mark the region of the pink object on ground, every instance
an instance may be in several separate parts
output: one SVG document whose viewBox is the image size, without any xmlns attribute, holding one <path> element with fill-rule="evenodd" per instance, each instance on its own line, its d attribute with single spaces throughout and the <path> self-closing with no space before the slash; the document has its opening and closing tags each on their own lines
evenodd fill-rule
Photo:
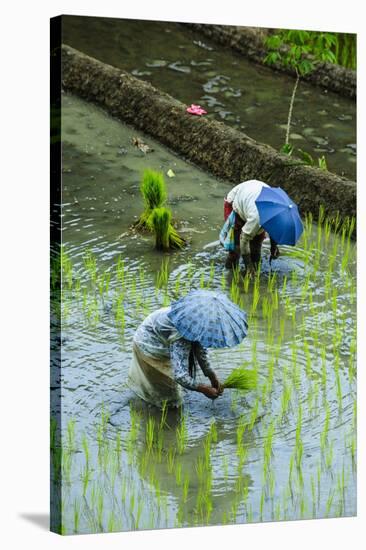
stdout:
<svg viewBox="0 0 366 550">
<path fill-rule="evenodd" d="M 185 110 L 188 112 L 188 113 L 200 116 L 204 114 L 207 114 L 207 111 L 200 107 L 200 105 L 190 104 L 192 105 Z"/>
</svg>

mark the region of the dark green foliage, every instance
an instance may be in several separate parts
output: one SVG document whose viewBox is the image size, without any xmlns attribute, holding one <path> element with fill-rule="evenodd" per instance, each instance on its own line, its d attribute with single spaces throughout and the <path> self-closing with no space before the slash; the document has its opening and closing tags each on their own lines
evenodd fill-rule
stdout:
<svg viewBox="0 0 366 550">
<path fill-rule="evenodd" d="M 269 52 L 264 61 L 269 64 L 280 63 L 286 66 L 290 66 L 296 70 L 302 76 L 312 71 L 317 63 L 322 62 L 326 62 L 338 64 L 347 68 L 356 69 L 356 34 L 335 33 L 311 31 L 293 30 L 280 30 L 267 38 L 265 44 Z"/>
<path fill-rule="evenodd" d="M 279 63 L 292 68 L 301 76 L 303 76 L 314 70 L 316 63 L 325 61 L 335 63 L 336 61 L 336 56 L 333 50 L 335 48 L 337 40 L 336 36 L 332 33 L 295 30 L 281 30 L 276 33 L 268 37 L 265 44 L 269 51 L 264 61 L 269 64 Z"/>
<path fill-rule="evenodd" d="M 291 68 L 296 72 L 296 78 L 290 102 L 288 115 L 285 144 L 281 151 L 291 156 L 293 149 L 289 143 L 290 129 L 293 109 L 296 93 L 300 78 L 312 72 L 318 63 L 325 62 L 336 63 L 337 59 L 336 52 L 338 41 L 338 35 L 332 33 L 296 30 L 280 30 L 266 39 L 265 44 L 269 52 L 263 61 L 268 64 L 276 64 Z M 319 168 L 326 170 L 327 168 L 325 158 L 319 159 Z M 306 164 L 314 165 L 310 161 L 311 157 L 305 153 L 303 160 Z"/>
<path fill-rule="evenodd" d="M 350 69 L 356 69 L 356 34 L 348 34 L 336 33 L 335 55 L 336 59 L 336 63 Z"/>
</svg>

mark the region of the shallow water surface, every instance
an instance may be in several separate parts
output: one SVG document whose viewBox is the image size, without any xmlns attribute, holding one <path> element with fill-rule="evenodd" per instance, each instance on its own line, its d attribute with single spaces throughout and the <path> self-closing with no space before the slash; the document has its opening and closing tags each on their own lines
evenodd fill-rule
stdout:
<svg viewBox="0 0 366 550">
<path fill-rule="evenodd" d="M 54 491 L 62 487 L 62 522 L 53 526 L 65 533 L 105 531 L 352 515 L 356 514 L 355 427 L 355 249 L 345 233 L 337 235 L 307 221 L 304 235 L 295 249 L 281 247 L 281 257 L 269 269 L 267 241 L 264 245 L 262 272 L 259 280 L 248 281 L 223 269 L 225 254 L 216 241 L 222 222 L 222 203 L 229 186 L 187 163 L 146 136 L 110 118 L 99 109 L 69 95 L 63 95 L 63 232 L 62 343 L 61 378 L 53 368 L 52 393 L 62 396 L 62 410 L 52 410 L 61 419 L 62 449 L 55 442 L 52 454 Z M 148 313 L 197 287 L 221 289 L 249 313 L 249 336 L 234 350 L 210 350 L 210 360 L 222 381 L 233 367 L 245 364 L 258 371 L 258 389 L 248 392 L 227 391 L 213 403 L 200 394 L 184 391 L 184 407 L 161 420 L 161 411 L 131 399 L 125 383 L 131 357 L 131 343 L 135 329 Z M 154 250 L 152 236 L 137 234 L 129 228 L 144 208 L 138 191 L 142 172 L 146 167 L 175 172 L 175 178 L 166 177 L 170 205 L 179 231 L 189 240 L 186 250 L 162 255 Z M 145 155 L 133 145 L 132 138 L 138 136 L 154 150 Z M 60 459 L 62 464 L 62 479 L 55 477 Z M 60 504 L 55 497 L 54 510 Z"/>
</svg>

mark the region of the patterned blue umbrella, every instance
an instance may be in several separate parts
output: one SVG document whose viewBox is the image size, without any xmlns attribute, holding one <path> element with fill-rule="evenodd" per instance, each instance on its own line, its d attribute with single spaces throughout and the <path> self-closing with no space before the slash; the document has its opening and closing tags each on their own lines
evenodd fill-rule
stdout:
<svg viewBox="0 0 366 550">
<path fill-rule="evenodd" d="M 257 206 L 260 218 L 260 225 L 267 231 L 271 238 L 275 240 L 277 244 L 295 245 L 303 231 L 303 226 L 297 206 L 281 188 L 263 187 L 258 197 L 255 202 Z"/>
<path fill-rule="evenodd" d="M 205 347 L 219 348 L 236 346 L 246 337 L 248 328 L 246 313 L 233 303 L 221 292 L 206 290 L 193 290 L 185 296 L 172 304 L 168 316 L 181 335 L 188 340 L 198 342 Z"/>
</svg>

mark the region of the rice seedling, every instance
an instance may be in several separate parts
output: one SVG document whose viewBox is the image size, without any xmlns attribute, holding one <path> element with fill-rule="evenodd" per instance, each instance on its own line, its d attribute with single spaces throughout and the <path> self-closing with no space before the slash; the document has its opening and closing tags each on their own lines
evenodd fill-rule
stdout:
<svg viewBox="0 0 366 550">
<path fill-rule="evenodd" d="M 329 470 L 332 468 L 334 452 L 334 442 L 332 439 L 332 441 L 328 447 L 325 451 L 325 465 L 328 470 Z"/>
<path fill-rule="evenodd" d="M 141 496 L 141 494 L 138 499 L 137 507 L 136 512 L 134 529 L 137 530 L 139 529 L 140 522 L 142 514 L 143 508 L 143 500 Z"/>
<path fill-rule="evenodd" d="M 259 510 L 260 520 L 262 523 L 263 519 L 264 505 L 265 501 L 265 488 L 263 487 L 262 489 L 260 501 L 260 508 Z"/>
<path fill-rule="evenodd" d="M 311 473 L 310 480 L 311 489 L 312 499 L 312 507 L 313 515 L 314 519 L 316 517 L 317 503 L 316 492 L 315 481 L 313 476 Z"/>
<path fill-rule="evenodd" d="M 223 383 L 223 387 L 226 389 L 236 389 L 242 391 L 249 391 L 255 389 L 257 385 L 257 375 L 256 371 L 243 368 L 244 367 L 240 367 L 233 370 L 228 376 Z"/>
<path fill-rule="evenodd" d="M 172 473 L 174 469 L 175 461 L 175 450 L 173 447 L 169 447 L 166 457 L 167 465 L 167 470 L 169 474 L 173 474 Z"/>
<path fill-rule="evenodd" d="M 247 513 L 247 521 L 248 523 L 252 523 L 253 521 L 253 512 L 252 505 L 249 505 L 249 507 Z"/>
<path fill-rule="evenodd" d="M 64 244 L 60 246 L 60 263 L 61 273 L 62 287 L 64 279 L 69 289 L 71 291 L 73 280 L 73 274 L 72 263 L 70 258 L 65 250 Z"/>
<path fill-rule="evenodd" d="M 205 274 L 202 272 L 200 276 L 199 285 L 200 288 L 203 289 L 205 288 Z"/>
<path fill-rule="evenodd" d="M 301 436 L 302 424 L 302 409 L 301 404 L 300 402 L 298 409 L 298 417 L 296 426 L 295 445 L 295 457 L 296 465 L 298 470 L 301 470 L 301 467 L 303 455 L 303 444 Z"/>
<path fill-rule="evenodd" d="M 119 294 L 116 299 L 114 308 L 115 312 L 115 320 L 117 328 L 120 334 L 122 335 L 124 334 L 125 326 L 125 316 L 124 305 L 123 301 L 124 297 L 123 294 Z"/>
<path fill-rule="evenodd" d="M 251 309 L 251 314 L 253 315 L 255 312 L 257 308 L 260 298 L 259 280 L 258 279 L 256 276 L 254 280 L 253 291 L 253 297 Z"/>
<path fill-rule="evenodd" d="M 98 324 L 99 320 L 99 309 L 98 302 L 96 296 L 94 296 L 89 302 L 87 306 L 87 310 L 86 313 L 88 321 L 89 322 L 91 326 L 95 326 Z"/>
<path fill-rule="evenodd" d="M 188 472 L 187 472 L 184 477 L 183 485 L 182 490 L 182 499 L 184 504 L 186 503 L 188 499 L 188 495 L 190 483 L 190 477 Z"/>
<path fill-rule="evenodd" d="M 117 259 L 116 268 L 116 278 L 119 285 L 123 290 L 125 286 L 125 263 L 121 256 L 119 255 Z"/>
<path fill-rule="evenodd" d="M 356 452 L 357 454 L 356 445 L 356 436 L 354 433 L 351 438 L 351 441 L 349 447 L 350 452 L 352 461 L 352 465 L 353 469 L 355 468 L 356 464 Z"/>
<path fill-rule="evenodd" d="M 210 288 L 212 285 L 214 280 L 215 274 L 215 265 L 213 261 L 211 261 L 210 264 L 209 278 L 207 286 L 207 288 Z"/>
<path fill-rule="evenodd" d="M 175 465 L 175 477 L 177 486 L 181 486 L 182 482 L 182 464 L 177 462 Z"/>
<path fill-rule="evenodd" d="M 147 454 L 151 453 L 154 442 L 155 430 L 155 418 L 150 416 L 147 421 L 146 426 L 146 444 Z"/>
<path fill-rule="evenodd" d="M 283 385 L 283 389 L 280 402 L 281 402 L 281 421 L 286 416 L 289 409 L 290 401 L 291 403 L 292 391 L 292 386 L 291 386 L 285 381 Z"/>
<path fill-rule="evenodd" d="M 236 431 L 237 452 L 238 453 L 239 453 L 239 449 L 241 446 L 243 438 L 247 425 L 245 421 L 244 415 L 240 415 Z"/>
<path fill-rule="evenodd" d="M 168 258 L 164 258 L 161 264 L 160 270 L 158 271 L 156 279 L 156 288 L 159 289 L 163 289 L 167 288 L 169 279 L 169 260 Z"/>
<path fill-rule="evenodd" d="M 83 497 L 85 497 L 91 478 L 91 474 L 88 463 L 86 463 L 81 472 L 82 489 L 82 493 Z"/>
<path fill-rule="evenodd" d="M 55 449 L 59 442 L 58 439 L 59 439 L 58 434 L 58 426 L 57 419 L 51 416 L 50 421 L 50 448 L 52 452 Z"/>
<path fill-rule="evenodd" d="M 276 521 L 280 521 L 281 517 L 281 503 L 279 502 L 277 502 L 275 506 L 274 513 L 274 518 L 272 518 Z"/>
<path fill-rule="evenodd" d="M 291 283 L 294 288 L 297 286 L 298 280 L 298 272 L 295 268 L 291 273 Z"/>
<path fill-rule="evenodd" d="M 149 229 L 149 223 L 151 215 L 154 209 L 162 207 L 167 199 L 167 193 L 163 174 L 149 169 L 144 171 L 140 187 L 140 191 L 144 202 L 144 210 L 137 223 L 137 227 L 140 229 Z"/>
<path fill-rule="evenodd" d="M 93 284 L 96 284 L 97 278 L 97 262 L 95 257 L 89 248 L 88 248 L 83 256 L 83 260 L 84 266 Z"/>
<path fill-rule="evenodd" d="M 113 532 L 117 530 L 116 527 L 117 527 L 116 523 L 116 519 L 114 511 L 113 510 L 109 513 L 107 521 L 107 532 Z"/>
<path fill-rule="evenodd" d="M 75 498 L 74 500 L 73 508 L 74 524 L 74 532 L 75 534 L 78 533 L 79 529 L 80 519 L 80 504 Z"/>
<path fill-rule="evenodd" d="M 212 442 L 217 443 L 218 439 L 218 434 L 217 429 L 216 420 L 212 420 L 211 423 L 209 433 L 209 437 L 211 438 Z"/>
<path fill-rule="evenodd" d="M 282 289 L 281 288 L 281 293 L 283 296 L 286 292 L 287 286 L 287 276 L 286 274 L 283 278 Z"/>
<path fill-rule="evenodd" d="M 290 493 L 291 497 L 293 494 L 293 473 L 295 458 L 294 454 L 293 453 L 290 457 L 289 465 L 288 482 L 288 486 Z"/>
<path fill-rule="evenodd" d="M 85 434 L 84 434 L 82 438 L 82 446 L 84 453 L 85 461 L 85 465 L 87 469 L 89 469 L 90 461 L 90 452 L 89 447 L 88 440 Z"/>
<path fill-rule="evenodd" d="M 264 463 L 263 467 L 266 474 L 266 476 L 269 471 L 269 470 L 272 454 L 273 447 L 274 427 L 274 421 L 272 421 L 268 427 L 266 434 L 265 434 L 263 450 L 264 448 Z"/>
<path fill-rule="evenodd" d="M 75 452 L 76 448 L 75 437 L 75 426 L 76 422 L 73 418 L 68 421 L 67 428 L 67 446 L 70 453 L 71 453 Z"/>
<path fill-rule="evenodd" d="M 75 280 L 74 287 L 75 298 L 78 300 L 80 296 L 81 288 L 81 281 L 80 277 L 75 277 L 74 282 Z"/>
<path fill-rule="evenodd" d="M 335 491 L 331 489 L 330 489 L 328 497 L 326 503 L 325 517 L 329 517 L 330 513 L 333 503 L 334 495 Z"/>
<path fill-rule="evenodd" d="M 257 398 L 253 407 L 252 410 L 249 421 L 248 426 L 248 430 L 252 432 L 253 428 L 258 416 L 259 404 L 259 399 Z"/>
<path fill-rule="evenodd" d="M 183 454 L 187 446 L 188 442 L 188 431 L 186 421 L 186 419 L 184 415 L 182 415 L 180 424 L 177 428 L 176 432 L 177 444 L 178 452 L 179 454 Z"/>
<path fill-rule="evenodd" d="M 330 408 L 328 404 L 328 402 L 326 405 L 326 409 L 324 423 L 320 438 L 321 446 L 322 451 L 325 447 L 327 441 L 330 423 Z"/>
<path fill-rule="evenodd" d="M 341 412 L 342 408 L 343 402 L 343 397 L 341 383 L 339 372 L 338 369 L 335 374 L 336 390 L 337 397 L 339 409 Z"/>
<path fill-rule="evenodd" d="M 238 487 L 238 491 L 242 490 L 241 489 L 242 477 L 242 471 L 248 455 L 248 450 L 247 448 L 243 446 L 239 446 L 237 449 L 238 461 L 237 465 L 237 469 L 239 477 L 238 481 L 239 483 Z"/>
<path fill-rule="evenodd" d="M 263 318 L 265 319 L 270 317 L 270 307 L 269 300 L 267 296 L 264 296 L 262 300 L 262 310 Z"/>
<path fill-rule="evenodd" d="M 250 281 L 250 277 L 249 272 L 246 272 L 242 280 L 243 282 L 243 289 L 245 294 L 247 294 L 248 293 Z"/>
<path fill-rule="evenodd" d="M 119 431 L 116 435 L 115 450 L 116 455 L 118 462 L 119 465 L 120 463 L 121 454 L 122 450 L 121 438 L 121 434 Z"/>
<path fill-rule="evenodd" d="M 198 455 L 195 466 L 195 470 L 197 475 L 198 483 L 203 484 L 205 480 L 206 476 L 206 463 L 203 457 L 199 456 Z"/>
<path fill-rule="evenodd" d="M 71 484 L 72 459 L 73 455 L 70 453 L 68 449 L 63 447 L 61 450 L 61 454 L 62 476 L 62 481 L 66 483 L 67 484 Z"/>
</svg>

